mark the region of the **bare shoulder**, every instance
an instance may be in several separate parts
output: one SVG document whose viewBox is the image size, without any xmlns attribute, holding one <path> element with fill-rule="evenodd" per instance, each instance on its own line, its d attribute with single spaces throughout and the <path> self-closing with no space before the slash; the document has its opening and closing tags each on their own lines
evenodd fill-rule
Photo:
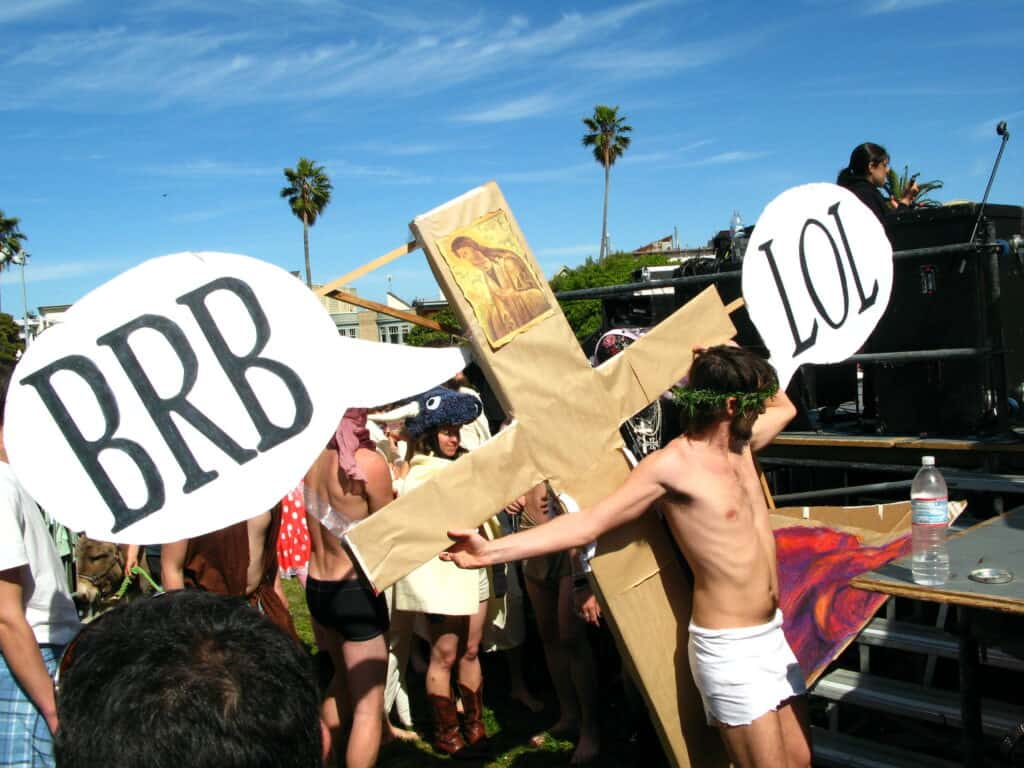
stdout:
<svg viewBox="0 0 1024 768">
<path fill-rule="evenodd" d="M 358 448 L 355 453 L 356 462 L 360 469 L 369 477 L 373 474 L 390 475 L 387 463 L 383 456 L 375 450 L 367 448 Z"/>
<path fill-rule="evenodd" d="M 649 477 L 670 490 L 679 489 L 685 478 L 687 465 L 694 461 L 696 452 L 692 443 L 681 436 L 673 440 L 663 448 L 651 454 L 638 464 L 635 471 L 646 473 Z"/>
</svg>

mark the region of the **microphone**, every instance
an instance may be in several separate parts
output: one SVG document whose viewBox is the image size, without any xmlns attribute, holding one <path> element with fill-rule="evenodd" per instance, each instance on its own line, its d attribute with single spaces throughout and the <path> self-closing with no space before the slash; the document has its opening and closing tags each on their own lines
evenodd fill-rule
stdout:
<svg viewBox="0 0 1024 768">
<path fill-rule="evenodd" d="M 997 135 L 1005 138 L 1009 138 L 1009 134 L 1006 121 L 1000 121 L 996 127 L 996 131 Z"/>
</svg>

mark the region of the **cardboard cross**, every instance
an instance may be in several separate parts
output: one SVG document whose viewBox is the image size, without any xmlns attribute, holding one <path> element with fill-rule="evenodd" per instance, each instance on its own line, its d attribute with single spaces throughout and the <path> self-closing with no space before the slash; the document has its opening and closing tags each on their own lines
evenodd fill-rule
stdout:
<svg viewBox="0 0 1024 768">
<path fill-rule="evenodd" d="M 587 508 L 623 483 L 629 472 L 618 429 L 621 423 L 657 398 L 689 371 L 693 346 L 718 344 L 735 336 L 735 329 L 714 287 L 709 288 L 599 369 L 592 369 L 544 280 L 538 284 L 552 310 L 533 318 L 499 345 L 477 319 L 480 307 L 476 296 L 477 314 L 449 264 L 452 233 L 471 231 L 487 214 L 503 211 L 520 255 L 536 276 L 541 274 L 498 186 L 492 182 L 414 220 L 411 226 L 442 289 L 470 337 L 475 357 L 514 424 L 501 434 L 445 470 L 441 476 L 406 494 L 349 532 L 345 542 L 376 589 L 382 590 L 449 546 L 446 529 L 477 526 L 523 492 L 545 479 Z M 623 654 L 643 692 L 666 751 L 678 766 L 728 765 L 718 734 L 708 727 L 687 664 L 687 628 L 692 590 L 671 539 L 657 515 L 651 513 L 601 538 L 593 566 L 598 595 Z"/>
</svg>

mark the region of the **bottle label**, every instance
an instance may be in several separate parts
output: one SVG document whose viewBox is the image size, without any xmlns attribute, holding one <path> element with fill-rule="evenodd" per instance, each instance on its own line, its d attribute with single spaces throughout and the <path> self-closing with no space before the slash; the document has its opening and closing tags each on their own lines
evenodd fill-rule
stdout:
<svg viewBox="0 0 1024 768">
<path fill-rule="evenodd" d="M 935 500 L 912 500 L 912 521 L 914 525 L 944 525 L 948 523 L 947 503 L 947 499 L 939 499 Z"/>
</svg>

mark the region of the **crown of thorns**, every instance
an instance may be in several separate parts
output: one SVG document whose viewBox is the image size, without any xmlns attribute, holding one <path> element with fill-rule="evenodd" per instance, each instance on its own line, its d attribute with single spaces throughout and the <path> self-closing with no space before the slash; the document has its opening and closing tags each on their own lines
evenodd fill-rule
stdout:
<svg viewBox="0 0 1024 768">
<path fill-rule="evenodd" d="M 736 399 L 736 408 L 739 413 L 745 413 L 754 410 L 759 411 L 763 408 L 766 401 L 778 393 L 778 385 L 774 383 L 761 389 L 750 392 L 721 392 L 705 389 L 700 389 L 684 387 L 673 387 L 672 392 L 674 401 L 692 418 L 698 410 L 715 412 L 725 409 L 729 399 Z"/>
</svg>

